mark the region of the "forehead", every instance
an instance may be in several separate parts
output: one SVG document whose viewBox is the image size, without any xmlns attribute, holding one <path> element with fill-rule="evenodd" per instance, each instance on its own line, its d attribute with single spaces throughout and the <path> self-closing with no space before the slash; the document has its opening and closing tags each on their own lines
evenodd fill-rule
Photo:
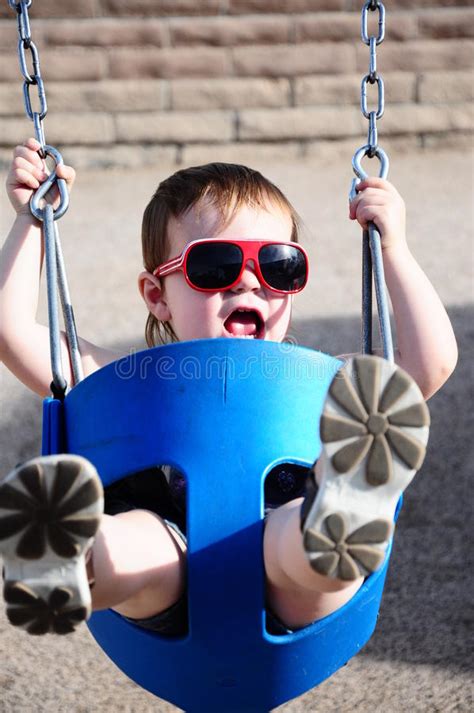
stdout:
<svg viewBox="0 0 474 713">
<path fill-rule="evenodd" d="M 244 205 L 236 209 L 230 220 L 225 221 L 217 208 L 208 202 L 200 201 L 188 211 L 177 218 L 172 217 L 168 225 L 168 236 L 171 252 L 182 250 L 188 242 L 201 238 L 250 238 L 264 240 L 290 241 L 292 232 L 292 220 L 288 211 L 280 207 L 277 203 L 270 201 L 264 207 Z"/>
</svg>

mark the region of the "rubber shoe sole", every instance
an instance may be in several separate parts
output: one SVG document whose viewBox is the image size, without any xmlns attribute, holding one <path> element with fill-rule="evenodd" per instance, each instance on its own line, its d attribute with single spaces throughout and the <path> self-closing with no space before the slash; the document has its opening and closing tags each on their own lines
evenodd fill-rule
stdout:
<svg viewBox="0 0 474 713">
<path fill-rule="evenodd" d="M 4 593 L 7 617 L 12 625 L 20 627 L 34 635 L 50 633 L 63 634 L 71 632 L 91 615 L 91 598 L 86 569 L 85 556 L 99 527 L 103 508 L 103 489 L 95 469 L 89 461 L 79 456 L 61 455 L 36 458 L 20 466 L 9 474 L 0 487 L 0 552 L 3 556 L 4 572 Z"/>
<path fill-rule="evenodd" d="M 321 575 L 349 581 L 368 575 L 381 567 L 393 532 L 393 519 L 400 495 L 409 484 L 424 460 L 430 424 L 429 412 L 418 386 L 408 374 L 398 367 L 378 357 L 364 355 L 349 360 L 332 381 L 324 407 L 320 425 L 322 453 L 309 478 L 301 513 L 304 548 L 312 568 Z"/>
</svg>

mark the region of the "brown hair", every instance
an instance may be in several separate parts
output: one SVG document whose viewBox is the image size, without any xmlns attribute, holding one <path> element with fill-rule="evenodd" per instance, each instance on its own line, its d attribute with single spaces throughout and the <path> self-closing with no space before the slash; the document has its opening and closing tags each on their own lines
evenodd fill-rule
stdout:
<svg viewBox="0 0 474 713">
<path fill-rule="evenodd" d="M 292 205 L 280 190 L 259 172 L 241 165 L 224 163 L 211 163 L 204 165 L 180 170 L 159 184 L 156 191 L 145 210 L 142 223 L 142 246 L 144 266 L 147 271 L 152 273 L 156 267 L 168 259 L 169 247 L 168 224 L 172 216 L 176 218 L 183 214 L 204 198 L 220 213 L 223 227 L 230 222 L 238 209 L 244 205 L 257 206 L 266 209 L 269 202 L 274 202 L 283 210 L 288 212 L 292 221 L 291 241 L 298 242 L 299 227 L 300 219 Z M 178 340 L 170 324 L 166 322 L 160 322 L 150 313 L 147 320 L 145 335 L 148 346 Z"/>
</svg>

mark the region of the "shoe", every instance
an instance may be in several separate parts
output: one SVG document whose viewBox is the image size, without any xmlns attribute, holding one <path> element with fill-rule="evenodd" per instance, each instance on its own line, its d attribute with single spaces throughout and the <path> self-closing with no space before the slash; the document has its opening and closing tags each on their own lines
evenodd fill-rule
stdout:
<svg viewBox="0 0 474 713">
<path fill-rule="evenodd" d="M 322 452 L 307 481 L 307 491 L 300 515 L 304 549 L 313 569 L 324 576 L 351 581 L 381 568 L 393 531 L 394 514 L 401 494 L 411 481 L 424 459 L 430 423 L 429 412 L 418 387 L 411 377 L 397 366 L 378 357 L 365 355 L 352 358 L 335 376 L 329 389 L 320 424 Z"/>
<path fill-rule="evenodd" d="M 86 570 L 85 557 L 98 530 L 103 509 L 103 489 L 95 469 L 85 458 L 72 455 L 56 455 L 33 459 L 18 467 L 10 473 L 0 486 L 0 552 L 3 556 L 4 572 L 4 594 L 7 617 L 12 625 L 21 627 L 31 634 L 38 635 L 48 633 L 66 634 L 74 631 L 78 624 L 87 619 L 91 612 L 91 597 Z"/>
</svg>

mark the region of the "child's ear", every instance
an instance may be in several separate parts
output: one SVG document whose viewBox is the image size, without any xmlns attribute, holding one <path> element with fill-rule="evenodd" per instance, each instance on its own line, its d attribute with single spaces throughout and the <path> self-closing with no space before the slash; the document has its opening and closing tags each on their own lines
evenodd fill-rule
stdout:
<svg viewBox="0 0 474 713">
<path fill-rule="evenodd" d="M 149 311 L 160 321 L 165 322 L 171 320 L 171 315 L 160 280 L 155 276 L 147 271 L 142 271 L 138 278 L 138 284 L 140 293 L 146 304 Z"/>
</svg>

